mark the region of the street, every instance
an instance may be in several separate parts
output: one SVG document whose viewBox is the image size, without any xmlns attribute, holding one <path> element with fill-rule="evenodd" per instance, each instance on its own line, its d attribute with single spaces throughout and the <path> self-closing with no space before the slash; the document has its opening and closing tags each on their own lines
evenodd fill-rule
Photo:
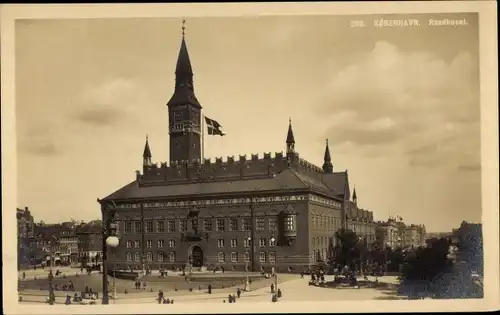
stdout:
<svg viewBox="0 0 500 315">
<path fill-rule="evenodd" d="M 374 288 L 364 288 L 356 289 L 351 287 L 339 288 L 329 288 L 308 286 L 309 278 L 305 277 L 303 279 L 296 275 L 287 275 L 290 280 L 280 283 L 278 286 L 283 293 L 281 300 L 286 301 L 317 301 L 340 300 L 379 300 L 402 299 L 396 296 L 394 290 Z M 208 294 L 204 291 L 193 290 L 193 292 L 177 291 L 167 291 L 164 295 L 165 298 L 173 299 L 177 303 L 210 303 L 227 301 L 228 293 L 236 294 L 236 288 L 230 289 L 214 289 L 212 294 Z M 143 293 L 118 294 L 116 301 L 110 300 L 110 304 L 128 304 L 157 303 L 157 292 L 141 292 Z M 266 286 L 249 292 L 243 292 L 238 302 L 245 302 L 243 303 L 271 301 L 270 287 Z M 45 301 L 46 296 L 41 292 L 24 292 L 23 297 L 24 303 L 40 303 Z M 398 283 L 396 277 L 381 277 L 378 282 L 385 283 L 394 284 Z M 64 292 L 60 292 L 57 299 L 58 304 L 64 302 Z M 327 276 L 325 280 L 329 281 L 333 280 L 333 276 Z M 371 281 L 376 280 L 372 277 L 368 277 Z"/>
</svg>

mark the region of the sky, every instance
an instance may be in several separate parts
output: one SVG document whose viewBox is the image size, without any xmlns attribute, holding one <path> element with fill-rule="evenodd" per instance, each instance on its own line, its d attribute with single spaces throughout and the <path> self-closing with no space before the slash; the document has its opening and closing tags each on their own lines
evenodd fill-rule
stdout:
<svg viewBox="0 0 500 315">
<path fill-rule="evenodd" d="M 351 188 L 356 188 L 359 206 L 374 212 L 375 220 L 385 220 L 390 216 L 401 216 L 406 223 L 425 224 L 427 231 L 449 231 L 464 221 L 481 222 L 479 51 L 477 15 L 457 13 L 456 18 L 467 18 L 468 26 L 428 26 L 427 20 L 451 15 L 411 15 L 403 18 L 419 18 L 420 27 L 374 27 L 372 22 L 381 16 L 309 16 L 211 17 L 189 18 L 186 22 L 186 39 L 194 72 L 195 92 L 207 116 L 221 122 L 227 137 L 205 137 L 205 157 L 221 157 L 243 154 L 284 151 L 289 116 L 292 120 L 297 150 L 302 157 L 321 167 L 326 137 L 329 141 L 335 171 L 348 170 Z M 28 206 L 37 221 L 93 220 L 101 216 L 97 201 L 135 179 L 135 170 L 142 169 L 142 155 L 147 134 L 154 162 L 168 161 L 168 113 L 166 104 L 173 92 L 175 66 L 181 38 L 181 19 L 177 18 L 18 20 L 16 24 L 16 118 L 18 161 L 18 207 Z M 350 27 L 351 20 L 364 20 L 366 27 Z"/>
</svg>

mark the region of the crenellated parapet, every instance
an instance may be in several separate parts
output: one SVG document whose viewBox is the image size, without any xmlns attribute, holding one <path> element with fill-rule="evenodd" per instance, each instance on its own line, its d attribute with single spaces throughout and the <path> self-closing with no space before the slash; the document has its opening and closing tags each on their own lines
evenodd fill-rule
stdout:
<svg viewBox="0 0 500 315">
<path fill-rule="evenodd" d="M 177 183 L 180 181 L 196 182 L 230 178 L 239 179 L 258 176 L 271 176 L 289 167 L 297 167 L 306 168 L 312 172 L 317 172 L 322 170 L 310 163 L 302 162 L 303 166 L 295 165 L 290 165 L 288 157 L 282 152 L 266 152 L 261 155 L 255 154 L 223 157 L 207 158 L 202 161 L 197 160 L 193 161 L 177 161 L 154 163 L 144 168 L 143 174 L 139 175 L 140 183 L 144 184 L 151 183 L 164 183 L 162 184 Z"/>
</svg>

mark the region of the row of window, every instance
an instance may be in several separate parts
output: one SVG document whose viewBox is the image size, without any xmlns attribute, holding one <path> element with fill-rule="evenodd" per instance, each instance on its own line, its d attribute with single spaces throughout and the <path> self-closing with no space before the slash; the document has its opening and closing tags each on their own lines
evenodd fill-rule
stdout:
<svg viewBox="0 0 500 315">
<path fill-rule="evenodd" d="M 312 229 L 332 230 L 336 230 L 341 227 L 342 223 L 340 218 L 331 217 L 323 216 L 312 216 Z"/>
<path fill-rule="evenodd" d="M 176 220 L 170 219 L 166 221 L 166 227 L 164 220 L 146 220 L 144 224 L 145 233 L 162 233 L 167 232 L 169 233 L 176 232 Z M 253 227 L 251 218 L 241 218 L 241 225 L 239 225 L 238 218 L 229 218 L 228 231 L 251 231 Z M 141 221 L 125 221 L 124 226 L 124 233 L 142 233 L 142 226 Z M 226 232 L 226 218 L 217 218 L 215 221 L 215 231 L 220 232 Z M 296 221 L 294 216 L 287 216 L 285 219 L 285 230 L 295 230 L 296 226 Z M 213 219 L 202 219 L 202 227 L 204 232 L 213 232 Z M 265 217 L 256 217 L 255 220 L 256 231 L 265 231 Z M 277 231 L 277 217 L 268 217 L 268 231 Z M 180 219 L 178 222 L 178 228 L 179 232 L 186 232 L 188 229 L 188 219 Z M 196 218 L 190 220 L 191 226 L 193 230 L 199 230 L 199 223 L 200 219 Z"/>
<path fill-rule="evenodd" d="M 313 237 L 312 240 L 312 245 L 328 246 L 329 244 L 329 237 Z M 332 240 L 333 246 L 335 243 L 335 239 L 333 236 Z"/>
<path fill-rule="evenodd" d="M 172 263 L 176 261 L 176 253 L 172 251 L 167 255 L 163 252 L 156 252 L 156 258 L 153 252 L 147 252 L 145 258 L 147 262 L 152 262 L 156 260 L 158 262 L 165 262 L 167 261 Z M 276 260 L 276 256 L 275 252 L 259 252 L 259 262 L 263 263 L 268 262 L 274 263 Z M 130 262 L 132 261 L 141 262 L 141 256 L 140 252 L 126 252 L 126 260 Z M 227 261 L 227 257 L 225 252 L 217 252 L 217 262 L 222 263 Z M 229 252 L 229 262 L 239 262 L 239 257 L 238 252 Z M 251 260 L 249 252 L 245 252 L 243 256 L 243 262 L 250 262 Z"/>
<path fill-rule="evenodd" d="M 259 247 L 265 247 L 267 246 L 272 247 L 276 246 L 276 238 L 270 238 L 268 239 L 264 238 L 259 238 Z M 140 248 L 140 240 L 129 240 L 125 243 L 127 248 Z M 238 238 L 230 238 L 230 247 L 238 247 Z M 225 245 L 225 239 L 221 237 L 217 241 L 217 246 L 222 249 Z M 243 247 L 251 247 L 251 240 L 244 237 L 243 242 Z M 157 247 L 161 248 L 165 247 L 165 241 L 161 239 L 157 241 Z M 173 248 L 176 246 L 176 241 L 172 239 L 168 241 L 168 247 Z M 146 240 L 146 248 L 153 248 L 153 240 Z"/>
</svg>

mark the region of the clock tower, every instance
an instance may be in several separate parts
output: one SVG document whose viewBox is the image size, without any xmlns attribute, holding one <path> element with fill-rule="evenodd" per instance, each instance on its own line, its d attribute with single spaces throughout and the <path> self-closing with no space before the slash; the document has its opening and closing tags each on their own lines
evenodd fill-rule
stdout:
<svg viewBox="0 0 500 315">
<path fill-rule="evenodd" d="M 193 72 L 186 44 L 184 31 L 185 31 L 184 21 L 183 20 L 182 33 L 182 40 L 177 62 L 175 74 L 175 89 L 171 98 L 167 104 L 169 116 L 170 154 L 170 161 L 182 161 L 186 162 L 201 161 L 201 111 L 202 107 L 195 96 L 193 82 Z"/>
</svg>

